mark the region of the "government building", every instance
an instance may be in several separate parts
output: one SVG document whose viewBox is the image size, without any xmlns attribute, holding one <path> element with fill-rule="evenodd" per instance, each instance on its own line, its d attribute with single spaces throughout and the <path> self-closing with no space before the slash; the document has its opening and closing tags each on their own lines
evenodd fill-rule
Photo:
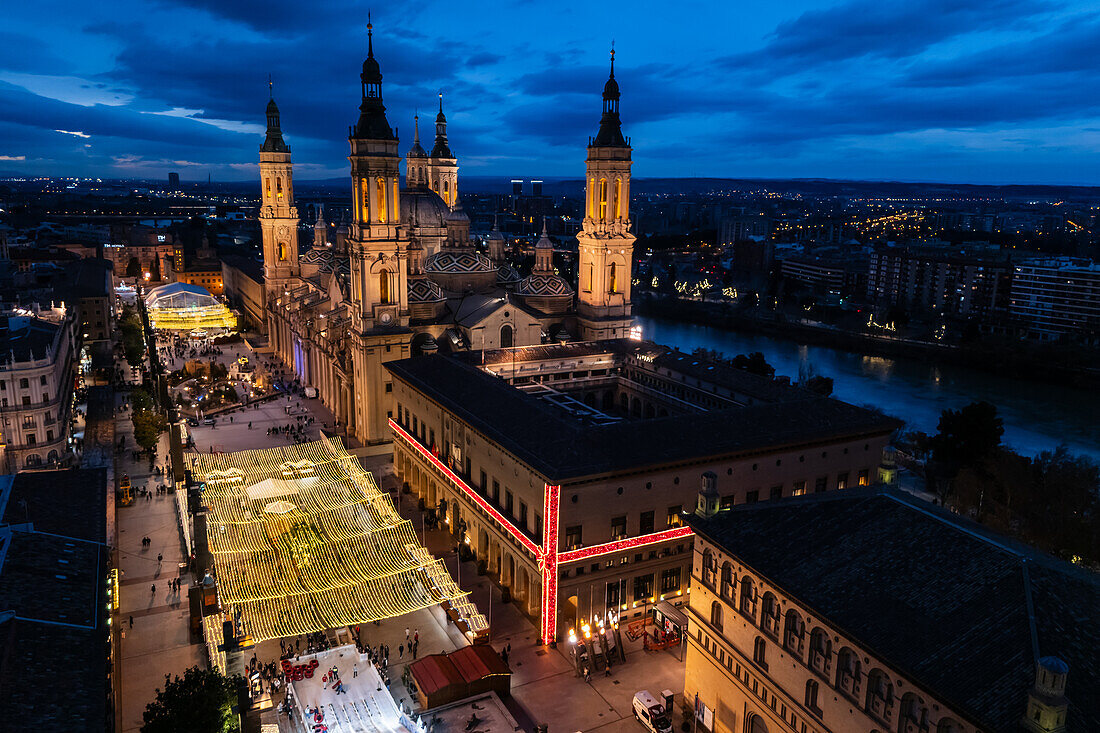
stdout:
<svg viewBox="0 0 1100 733">
<path fill-rule="evenodd" d="M 739 506 L 878 483 L 884 450 L 898 421 L 800 388 L 641 340 L 608 340 L 497 349 L 446 356 L 436 354 L 385 363 L 396 408 L 392 426 L 395 469 L 427 506 L 440 512 L 458 542 L 464 542 L 529 614 L 539 619 L 543 641 L 563 638 L 578 622 L 637 617 L 658 602 L 683 604 L 688 591 L 693 547 L 690 529 L 683 524 L 684 510 L 692 511 L 701 481 L 717 492 L 721 506 Z"/>
<path fill-rule="evenodd" d="M 260 149 L 264 300 L 269 342 L 276 355 L 291 366 L 302 384 L 314 387 L 350 437 L 364 444 L 388 443 L 395 401 L 384 363 L 422 354 L 539 345 L 549 340 L 580 341 L 624 337 L 631 325 L 631 267 L 634 238 L 629 219 L 631 149 L 620 128 L 618 87 L 613 68 L 603 91 L 603 109 L 599 132 L 588 147 L 586 216 L 579 237 L 579 290 L 556 274 L 552 261 L 553 246 L 546 235 L 538 242 L 534 270 L 524 278 L 504 259 L 504 235 L 493 232 L 487 254 L 475 249 L 468 218 L 459 204 L 458 158 L 449 145 L 441 95 L 431 153 L 421 146 L 417 119 L 415 140 L 405 155 L 406 175 L 401 182 L 399 145 L 383 105 L 382 76 L 371 36 L 362 70 L 359 118 L 349 130 L 353 221 L 329 243 L 323 220 L 319 216 L 312 248 L 300 254 L 290 148 L 282 137 L 279 109 L 273 98 L 267 106 L 267 135 Z"/>
<path fill-rule="evenodd" d="M 702 492 L 694 515 L 684 518 L 695 534 L 688 623 L 685 693 L 701 731 L 755 733 L 1083 733 L 1100 730 L 1100 581 L 1094 572 L 1055 559 L 904 492 L 876 487 L 722 508 L 718 493 Z"/>
</svg>

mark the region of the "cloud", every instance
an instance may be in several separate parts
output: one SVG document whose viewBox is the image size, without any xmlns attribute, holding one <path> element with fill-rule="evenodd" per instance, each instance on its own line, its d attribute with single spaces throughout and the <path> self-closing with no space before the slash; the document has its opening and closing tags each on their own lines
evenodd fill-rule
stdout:
<svg viewBox="0 0 1100 733">
<path fill-rule="evenodd" d="M 55 132 L 76 137 L 86 139 L 88 139 L 92 136 L 83 132 L 77 131 L 73 131 L 58 129 L 54 129 Z"/>
<path fill-rule="evenodd" d="M 0 161 L 26 161 L 26 156 L 24 155 L 0 155 Z"/>
<path fill-rule="evenodd" d="M 99 82 L 77 77 L 19 73 L 0 71 L 0 81 L 21 87 L 39 96 L 71 104 L 88 107 L 97 105 L 116 106 L 123 106 L 134 100 L 134 95 L 124 90 Z"/>
</svg>

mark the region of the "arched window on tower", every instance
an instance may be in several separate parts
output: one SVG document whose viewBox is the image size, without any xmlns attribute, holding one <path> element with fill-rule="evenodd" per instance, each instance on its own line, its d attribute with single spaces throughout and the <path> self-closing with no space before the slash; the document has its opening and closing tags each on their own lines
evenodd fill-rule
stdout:
<svg viewBox="0 0 1100 733">
<path fill-rule="evenodd" d="M 504 324 L 501 328 L 500 333 L 500 348 L 509 348 L 514 345 L 513 330 L 512 326 L 508 324 Z"/>
<path fill-rule="evenodd" d="M 449 206 L 451 205 L 450 194 L 450 190 L 449 181 L 445 180 L 443 182 L 443 195 L 442 197 L 445 203 Z"/>
<path fill-rule="evenodd" d="M 270 198 L 272 190 L 271 185 L 271 179 L 269 178 L 265 178 L 265 186 L 267 197 Z"/>
<path fill-rule="evenodd" d="M 609 293 L 615 294 L 619 292 L 618 285 L 618 267 L 616 263 L 611 263 L 609 275 Z"/>
<path fill-rule="evenodd" d="M 594 268 L 592 263 L 588 263 L 584 266 L 582 281 L 582 290 L 586 292 L 591 292 L 593 280 Z"/>
<path fill-rule="evenodd" d="M 369 180 L 365 180 L 360 182 L 360 186 L 362 191 L 362 203 L 361 222 L 370 223 L 370 210 L 369 201 L 370 197 L 369 188 Z"/>
<path fill-rule="evenodd" d="M 599 190 L 599 218 L 602 220 L 606 220 L 608 203 L 608 194 L 607 179 L 600 179 Z"/>
<path fill-rule="evenodd" d="M 277 246 L 277 254 L 278 260 L 283 261 L 287 260 L 287 248 L 285 243 L 280 242 Z"/>
<path fill-rule="evenodd" d="M 384 223 L 387 221 L 386 212 L 386 197 L 385 180 L 380 177 L 376 179 L 376 192 L 377 218 L 380 223 Z"/>
<path fill-rule="evenodd" d="M 392 292 L 391 273 L 387 270 L 381 270 L 378 275 L 379 281 L 380 302 L 383 304 L 388 304 L 392 302 Z"/>
<path fill-rule="evenodd" d="M 277 177 L 276 180 L 276 196 L 281 199 L 283 196 L 282 183 L 281 178 Z"/>
<path fill-rule="evenodd" d="M 622 178 L 616 178 L 615 197 L 615 205 L 614 210 L 616 219 L 622 218 Z"/>
</svg>

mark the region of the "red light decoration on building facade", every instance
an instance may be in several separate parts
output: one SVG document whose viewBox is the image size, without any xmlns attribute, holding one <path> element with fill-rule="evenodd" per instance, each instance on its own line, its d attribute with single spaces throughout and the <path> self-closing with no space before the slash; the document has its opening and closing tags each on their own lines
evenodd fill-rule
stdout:
<svg viewBox="0 0 1100 733">
<path fill-rule="evenodd" d="M 558 565 L 573 562 L 691 536 L 693 532 L 687 527 L 678 527 L 637 537 L 561 552 L 558 545 L 559 539 L 560 485 L 544 484 L 544 517 L 542 545 L 537 545 L 498 511 L 421 443 L 391 418 L 389 424 L 393 432 L 450 480 L 453 485 L 467 496 L 534 555 L 542 577 L 542 595 L 540 607 L 540 631 L 542 643 L 549 644 L 555 641 L 557 632 L 556 620 L 558 583 Z"/>
</svg>

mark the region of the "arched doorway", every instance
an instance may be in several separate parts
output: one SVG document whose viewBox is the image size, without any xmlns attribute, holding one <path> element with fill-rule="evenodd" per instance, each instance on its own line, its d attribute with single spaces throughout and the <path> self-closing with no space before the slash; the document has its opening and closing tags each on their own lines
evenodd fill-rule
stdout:
<svg viewBox="0 0 1100 733">
<path fill-rule="evenodd" d="M 508 324 L 504 324 L 500 330 L 500 348 L 510 348 L 514 346 L 513 327 Z"/>
<path fill-rule="evenodd" d="M 768 729 L 762 717 L 758 715 L 753 714 L 750 720 L 749 733 L 768 733 Z"/>
</svg>

